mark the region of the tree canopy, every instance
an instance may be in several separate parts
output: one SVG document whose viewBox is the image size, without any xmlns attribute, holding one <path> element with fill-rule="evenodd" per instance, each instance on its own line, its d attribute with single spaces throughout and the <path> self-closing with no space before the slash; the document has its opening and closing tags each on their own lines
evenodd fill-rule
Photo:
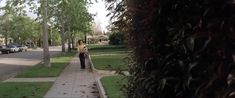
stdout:
<svg viewBox="0 0 235 98">
<path fill-rule="evenodd" d="M 54 42 L 58 43 L 58 39 L 60 39 L 61 39 L 62 49 L 63 52 L 65 52 L 65 43 L 68 43 L 70 49 L 75 47 L 76 40 L 79 36 L 82 38 L 84 37 L 80 35 L 85 35 L 91 31 L 91 23 L 92 19 L 91 15 L 87 12 L 87 6 L 88 2 L 83 0 L 26 0 L 7 0 L 4 7 L 0 8 L 4 13 L 0 18 L 1 31 L 0 33 L 4 36 L 6 40 L 5 44 L 8 44 L 8 39 L 11 38 L 16 42 L 21 44 L 25 44 L 28 42 L 36 44 L 41 46 L 42 41 L 43 43 L 45 60 L 49 60 L 48 43 L 49 40 L 51 45 L 53 41 Z M 27 16 L 26 11 L 27 11 L 26 7 L 30 8 L 30 11 L 38 15 L 35 20 Z M 61 38 L 58 37 L 59 33 Z"/>
<path fill-rule="evenodd" d="M 24 37 L 26 38 L 21 39 L 21 42 L 24 42 L 30 39 L 26 39 L 28 38 L 33 38 L 28 36 L 30 36 L 39 37 L 36 39 L 40 40 L 40 27 L 38 28 L 27 28 L 27 26 L 34 25 L 32 26 L 37 25 L 41 23 L 42 21 L 42 11 L 43 13 L 41 6 L 37 6 L 42 3 L 43 0 L 7 0 L 5 6 L 1 8 L 0 8 L 4 13 L 1 17 L 1 23 L 5 25 L 0 26 L 2 29 L 1 34 L 4 35 L 9 38 L 10 37 L 17 41 L 20 39 L 16 37 L 18 36 L 23 37 L 24 35 L 28 35 Z M 90 32 L 91 28 L 91 24 L 92 18 L 90 14 L 88 13 L 87 8 L 88 1 L 80 0 L 48 0 L 47 10 L 48 12 L 48 22 L 47 22 L 50 28 L 55 29 L 51 31 L 62 31 L 62 25 L 64 30 L 65 36 L 71 36 L 64 39 L 65 41 L 72 36 L 77 37 L 77 35 L 85 34 Z M 38 15 L 35 20 L 31 18 L 27 17 L 26 12 L 27 11 L 26 6 L 29 7 L 31 12 L 33 12 Z M 32 33 L 27 32 L 32 30 Z M 37 34 L 35 34 L 36 32 L 37 30 Z M 62 24 L 63 21 L 63 26 Z M 51 32 L 54 33 L 56 32 Z"/>
</svg>

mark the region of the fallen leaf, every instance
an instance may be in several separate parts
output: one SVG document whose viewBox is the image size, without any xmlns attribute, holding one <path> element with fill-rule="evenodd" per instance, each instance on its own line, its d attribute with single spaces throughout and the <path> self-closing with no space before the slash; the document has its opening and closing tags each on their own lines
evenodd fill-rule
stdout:
<svg viewBox="0 0 235 98">
<path fill-rule="evenodd" d="M 80 91 L 81 93 L 85 93 L 85 91 Z"/>
</svg>

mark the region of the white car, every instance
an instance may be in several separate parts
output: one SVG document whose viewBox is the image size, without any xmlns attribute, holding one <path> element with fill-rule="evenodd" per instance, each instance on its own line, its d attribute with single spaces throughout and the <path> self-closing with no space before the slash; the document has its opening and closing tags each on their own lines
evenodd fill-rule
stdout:
<svg viewBox="0 0 235 98">
<path fill-rule="evenodd" d="M 20 50 L 21 49 L 14 45 L 8 45 L 10 46 L 6 46 L 10 49 L 10 52 L 14 53 L 15 52 L 19 52 Z"/>
<path fill-rule="evenodd" d="M 18 47 L 20 52 L 27 51 L 28 47 L 24 45 L 17 45 L 17 47 Z"/>
</svg>

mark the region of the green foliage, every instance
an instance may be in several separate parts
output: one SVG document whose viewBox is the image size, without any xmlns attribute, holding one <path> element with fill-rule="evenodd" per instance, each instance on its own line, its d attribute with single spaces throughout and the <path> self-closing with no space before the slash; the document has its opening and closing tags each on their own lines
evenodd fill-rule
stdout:
<svg viewBox="0 0 235 98">
<path fill-rule="evenodd" d="M 40 31 L 39 23 L 36 22 L 28 17 L 20 16 L 15 16 L 14 18 L 13 16 L 12 26 L 11 24 L 12 29 L 11 30 L 10 37 L 14 39 L 14 42 L 22 43 L 26 43 L 28 41 L 32 42 L 36 39 L 40 39 L 41 35 L 39 31 Z"/>
<path fill-rule="evenodd" d="M 5 15 L 0 17 L 2 21 L 0 25 L 1 25 L 1 34 L 5 36 L 6 37 L 11 38 L 15 41 L 14 42 L 22 43 L 26 43 L 28 41 L 33 41 L 40 38 L 39 28 L 39 24 L 33 20 L 28 17 L 20 16 L 13 16 L 9 15 Z"/>
<path fill-rule="evenodd" d="M 54 46 L 61 45 L 61 38 L 60 33 L 58 28 L 50 28 L 49 31 L 49 41 L 50 45 Z"/>
<path fill-rule="evenodd" d="M 123 45 L 124 43 L 124 37 L 123 33 L 113 33 L 109 35 L 109 44 L 112 45 Z"/>
<path fill-rule="evenodd" d="M 126 0 L 128 1 L 123 0 L 117 4 L 115 8 L 109 7 L 110 9 L 118 11 L 112 15 L 118 18 L 114 24 L 119 27 L 119 29 L 127 34 L 130 47 L 133 51 L 129 65 L 130 65 L 129 71 L 131 76 L 128 82 L 128 97 L 133 98 L 228 98 L 231 93 L 235 91 L 235 81 L 231 79 L 234 78 L 235 66 L 233 61 L 234 45 L 235 37 L 234 39 L 235 7 L 231 0 Z M 229 75 L 233 75 L 230 80 L 228 79 Z"/>
<path fill-rule="evenodd" d="M 83 0 L 62 0 L 62 2 L 58 1 L 59 0 L 54 0 L 54 3 L 51 3 L 51 6 L 54 7 L 52 11 L 53 15 L 53 16 L 56 20 L 56 24 L 59 25 L 61 25 L 61 21 L 63 21 L 64 22 L 66 26 L 65 31 L 69 32 L 76 31 L 76 33 L 83 32 L 81 33 L 85 33 L 88 32 L 91 28 L 90 29 L 91 16 L 88 12 L 86 6 L 87 3 Z"/>
<path fill-rule="evenodd" d="M 104 88 L 107 94 L 107 97 L 110 98 L 126 98 L 126 96 L 124 94 L 123 85 L 126 85 L 127 83 L 127 79 L 122 76 L 109 76 L 101 78 L 101 81 Z"/>
<path fill-rule="evenodd" d="M 44 82 L 28 83 L 24 83 L 20 82 L 22 83 L 0 83 L 0 97 L 3 98 L 43 98 L 43 97 L 47 92 L 53 83 L 49 82 Z"/>
<path fill-rule="evenodd" d="M 68 43 L 75 47 L 76 39 L 77 39 L 82 36 L 90 32 L 91 32 L 91 24 L 92 18 L 90 14 L 89 14 L 86 5 L 87 7 L 87 2 L 83 0 L 52 0 L 48 2 L 50 3 L 49 4 L 51 20 L 54 26 L 58 29 L 60 29 L 61 36 L 62 50 L 64 51 L 65 48 L 63 48 L 65 40 L 68 40 Z M 69 51 L 71 47 L 69 45 Z"/>
<path fill-rule="evenodd" d="M 0 34 L 2 34 L 5 38 L 9 38 L 12 37 L 16 42 L 25 43 L 26 41 L 35 43 L 41 43 L 36 41 L 42 40 L 41 39 L 40 28 L 40 23 L 42 23 L 43 15 L 43 8 L 47 8 L 48 15 L 46 16 L 45 17 L 47 21 L 46 23 L 50 25 L 48 26 L 53 29 L 52 32 L 54 33 L 48 38 L 52 39 L 52 43 L 55 45 L 60 44 L 60 39 L 62 40 L 66 40 L 64 36 L 68 36 L 67 39 L 71 39 L 74 41 L 77 37 L 88 33 L 91 32 L 91 22 L 92 18 L 90 14 L 88 12 L 86 7 L 88 2 L 87 2 L 83 0 L 47 0 L 47 5 L 46 7 L 40 6 L 37 5 L 39 4 L 43 4 L 43 0 L 37 0 L 39 1 L 31 0 L 7 0 L 6 5 L 1 8 L 0 9 L 0 10 L 4 12 L 3 14 L 0 18 L 0 30 L 1 30 Z M 35 20 L 31 19 L 28 17 L 26 17 L 26 6 L 29 6 L 31 11 L 38 15 L 38 16 Z M 59 38 L 59 31 L 63 31 L 64 35 Z M 65 30 L 62 30 L 62 26 L 63 28 Z"/>
<path fill-rule="evenodd" d="M 34 20 L 29 18 L 30 17 L 25 16 L 25 11 L 24 9 L 26 5 L 25 3 L 29 1 L 26 0 L 9 0 L 5 3 L 7 4 L 1 8 L 0 9 L 0 10 L 4 12 L 2 16 L 0 16 L 1 34 L 6 38 L 4 39 L 12 38 L 15 42 L 19 43 L 34 42 L 39 39 L 40 39 L 39 27 L 39 23 L 35 22 Z"/>
</svg>

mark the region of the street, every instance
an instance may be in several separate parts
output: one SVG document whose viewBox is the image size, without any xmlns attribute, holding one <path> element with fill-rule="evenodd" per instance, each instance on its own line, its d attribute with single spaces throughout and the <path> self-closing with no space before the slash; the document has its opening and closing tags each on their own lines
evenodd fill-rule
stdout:
<svg viewBox="0 0 235 98">
<path fill-rule="evenodd" d="M 0 81 L 1 81 L 10 77 L 14 76 L 16 73 L 21 71 L 25 69 L 35 65 L 41 62 L 41 61 L 43 57 L 43 53 L 42 49 L 31 49 L 26 52 L 13 53 L 9 54 L 0 54 Z M 60 47 L 50 47 L 50 56 L 52 56 L 60 53 L 61 49 Z"/>
</svg>

